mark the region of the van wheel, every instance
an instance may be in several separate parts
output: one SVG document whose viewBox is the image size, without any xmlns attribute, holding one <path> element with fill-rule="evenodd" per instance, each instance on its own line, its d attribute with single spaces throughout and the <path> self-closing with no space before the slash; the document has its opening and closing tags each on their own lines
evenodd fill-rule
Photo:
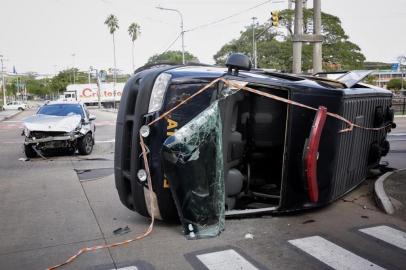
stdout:
<svg viewBox="0 0 406 270">
<path fill-rule="evenodd" d="M 37 156 L 37 154 L 33 148 L 32 145 L 24 145 L 24 151 L 27 158 L 33 158 Z"/>
<path fill-rule="evenodd" d="M 79 154 L 83 155 L 87 155 L 91 154 L 93 147 L 94 143 L 91 132 L 88 133 L 78 141 L 78 148 Z"/>
</svg>

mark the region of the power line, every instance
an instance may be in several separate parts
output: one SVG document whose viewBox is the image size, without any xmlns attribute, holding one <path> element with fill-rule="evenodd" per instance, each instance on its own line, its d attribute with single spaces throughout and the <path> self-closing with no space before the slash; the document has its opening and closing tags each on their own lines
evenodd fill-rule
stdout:
<svg viewBox="0 0 406 270">
<path fill-rule="evenodd" d="M 278 1 L 268 0 L 246 9 L 233 14 L 228 16 L 214 21 L 209 23 L 203 24 L 187 30 L 185 30 L 185 32 L 189 32 L 197 30 L 203 28 L 208 27 L 212 25 L 217 24 L 224 21 L 242 14 L 266 4 L 271 2 L 276 3 L 282 3 L 285 1 Z"/>
<path fill-rule="evenodd" d="M 173 45 L 179 38 L 181 35 L 180 33 L 175 39 L 165 50 L 162 54 L 166 53 Z"/>
</svg>

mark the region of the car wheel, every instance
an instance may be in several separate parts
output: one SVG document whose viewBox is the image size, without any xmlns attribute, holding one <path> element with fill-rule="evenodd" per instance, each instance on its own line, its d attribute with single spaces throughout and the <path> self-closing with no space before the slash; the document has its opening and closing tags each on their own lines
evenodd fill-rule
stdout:
<svg viewBox="0 0 406 270">
<path fill-rule="evenodd" d="M 23 109 L 24 108 L 20 107 L 19 106 L 18 111 L 23 111 Z"/>
<path fill-rule="evenodd" d="M 27 158 L 33 158 L 37 156 L 37 152 L 33 149 L 32 145 L 28 144 L 29 145 L 24 145 L 24 151 Z"/>
<path fill-rule="evenodd" d="M 87 155 L 91 154 L 93 148 L 94 142 L 92 136 L 92 135 L 89 131 L 83 138 L 79 139 L 78 144 L 78 148 L 79 154 L 83 155 Z"/>
</svg>

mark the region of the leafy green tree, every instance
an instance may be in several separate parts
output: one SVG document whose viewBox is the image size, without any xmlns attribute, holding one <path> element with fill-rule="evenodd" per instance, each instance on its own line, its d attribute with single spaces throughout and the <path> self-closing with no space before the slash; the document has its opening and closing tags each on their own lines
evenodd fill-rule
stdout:
<svg viewBox="0 0 406 270">
<path fill-rule="evenodd" d="M 278 31 L 266 23 L 255 27 L 257 43 L 258 66 L 264 68 L 271 68 L 284 71 L 291 71 L 292 65 L 292 46 L 293 22 L 294 12 L 291 10 L 284 10 L 280 12 L 280 25 L 287 29 L 286 33 Z M 323 67 L 325 70 L 346 69 L 357 69 L 362 68 L 365 58 L 358 46 L 350 41 L 341 25 L 341 20 L 337 17 L 326 13 L 322 13 L 323 56 Z M 217 64 L 223 64 L 228 55 L 233 52 L 241 52 L 251 56 L 252 52 L 252 26 L 248 26 L 241 34 L 239 38 L 233 40 L 226 44 L 213 56 Z M 310 70 L 312 67 L 312 45 L 304 43 L 302 49 L 302 64 L 303 70 Z M 305 9 L 303 14 L 304 22 L 304 34 L 312 34 L 312 23 L 313 9 Z"/>
<path fill-rule="evenodd" d="M 400 78 L 398 79 L 391 79 L 387 84 L 387 89 L 394 90 L 400 90 L 402 86 L 402 83 Z M 403 86 L 405 89 L 406 85 L 406 80 L 403 80 Z"/>
<path fill-rule="evenodd" d="M 147 64 L 161 63 L 182 64 L 182 52 L 180 51 L 167 51 L 167 52 L 160 54 L 156 54 L 152 56 L 148 59 Z M 185 61 L 188 62 L 199 62 L 198 58 L 192 54 L 188 52 L 185 52 Z"/>
<path fill-rule="evenodd" d="M 38 80 L 33 78 L 31 78 L 27 80 L 26 83 L 27 92 L 31 94 L 44 97 L 45 96 L 51 94 L 50 81 L 50 79 L 42 79 Z"/>
<path fill-rule="evenodd" d="M 373 75 L 370 75 L 368 76 L 364 79 L 365 83 L 372 85 L 377 85 L 377 77 Z"/>
<path fill-rule="evenodd" d="M 134 43 L 135 41 L 139 36 L 141 32 L 140 31 L 140 26 L 136 23 L 131 23 L 129 27 L 128 28 L 128 32 L 130 36 L 132 43 L 132 69 L 135 70 L 134 59 Z"/>
<path fill-rule="evenodd" d="M 54 93 L 55 94 L 64 92 L 66 89 L 67 85 L 71 84 L 72 82 L 71 78 L 73 71 L 77 74 L 76 83 L 80 84 L 87 83 L 88 81 L 88 76 L 89 75 L 84 72 L 82 72 L 77 69 L 68 69 L 60 71 L 56 76 L 55 76 L 50 80 L 49 85 L 50 93 Z"/>
</svg>

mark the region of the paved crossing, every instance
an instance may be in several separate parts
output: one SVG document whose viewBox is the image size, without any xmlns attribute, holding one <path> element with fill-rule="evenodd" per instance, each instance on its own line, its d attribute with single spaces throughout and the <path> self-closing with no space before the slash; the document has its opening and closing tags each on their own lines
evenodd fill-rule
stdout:
<svg viewBox="0 0 406 270">
<path fill-rule="evenodd" d="M 291 244 L 322 262 L 327 265 L 334 269 L 346 269 L 350 270 L 369 269 L 378 269 L 380 270 L 385 269 L 376 264 L 357 255 L 319 236 L 313 236 L 309 237 L 303 238 L 287 241 Z"/>
<path fill-rule="evenodd" d="M 375 238 L 404 250 L 406 250 L 406 233 L 388 226 L 375 226 L 377 227 L 373 227 L 361 229 L 359 231 Z M 406 259 L 405 261 L 405 269 L 406 267 Z"/>
<path fill-rule="evenodd" d="M 378 270 L 391 269 L 386 268 L 381 265 L 386 258 L 379 257 L 379 252 L 375 258 L 364 258 L 354 250 L 354 245 L 349 248 L 342 244 L 340 245 L 321 236 L 317 235 L 311 235 L 306 237 L 288 240 L 287 244 L 292 246 L 309 256 L 314 258 L 326 266 L 315 265 L 315 269 L 324 269 L 328 268 L 340 270 L 358 270 L 367 269 Z M 199 261 L 198 265 L 203 265 L 203 268 L 192 264 L 193 269 L 224 270 L 233 269 L 248 270 L 265 269 L 261 267 L 258 268 L 252 259 L 244 257 L 242 253 L 232 248 L 227 249 L 195 254 L 196 261 Z M 380 245 L 374 239 L 384 242 L 393 246 L 401 253 L 406 249 L 406 233 L 402 231 L 386 225 L 379 226 L 373 226 L 352 231 L 350 232 L 356 234 L 356 231 L 368 236 L 365 241 L 371 241 L 371 245 L 376 245 L 376 249 L 386 248 Z M 397 269 L 406 269 L 406 255 L 402 254 L 399 256 L 405 256 L 404 265 L 396 265 Z M 339 237 L 335 234 L 334 238 Z M 273 268 L 264 268 L 268 270 Z"/>
<path fill-rule="evenodd" d="M 289 240 L 288 243 L 332 268 L 333 269 L 344 269 L 348 270 L 367 269 L 386 269 L 379 265 L 381 261 L 385 259 L 385 258 L 376 257 L 371 261 L 361 257 L 355 253 L 348 250 L 344 247 L 330 241 L 320 236 L 316 235 L 302 238 Z M 400 230 L 384 225 L 377 226 L 359 229 L 358 231 L 362 233 L 396 247 L 400 250 L 406 250 L 406 233 Z M 405 258 L 405 262 L 404 266 L 399 266 L 401 270 L 406 268 L 406 255 Z M 377 249 L 383 247 L 379 246 Z"/>
</svg>

